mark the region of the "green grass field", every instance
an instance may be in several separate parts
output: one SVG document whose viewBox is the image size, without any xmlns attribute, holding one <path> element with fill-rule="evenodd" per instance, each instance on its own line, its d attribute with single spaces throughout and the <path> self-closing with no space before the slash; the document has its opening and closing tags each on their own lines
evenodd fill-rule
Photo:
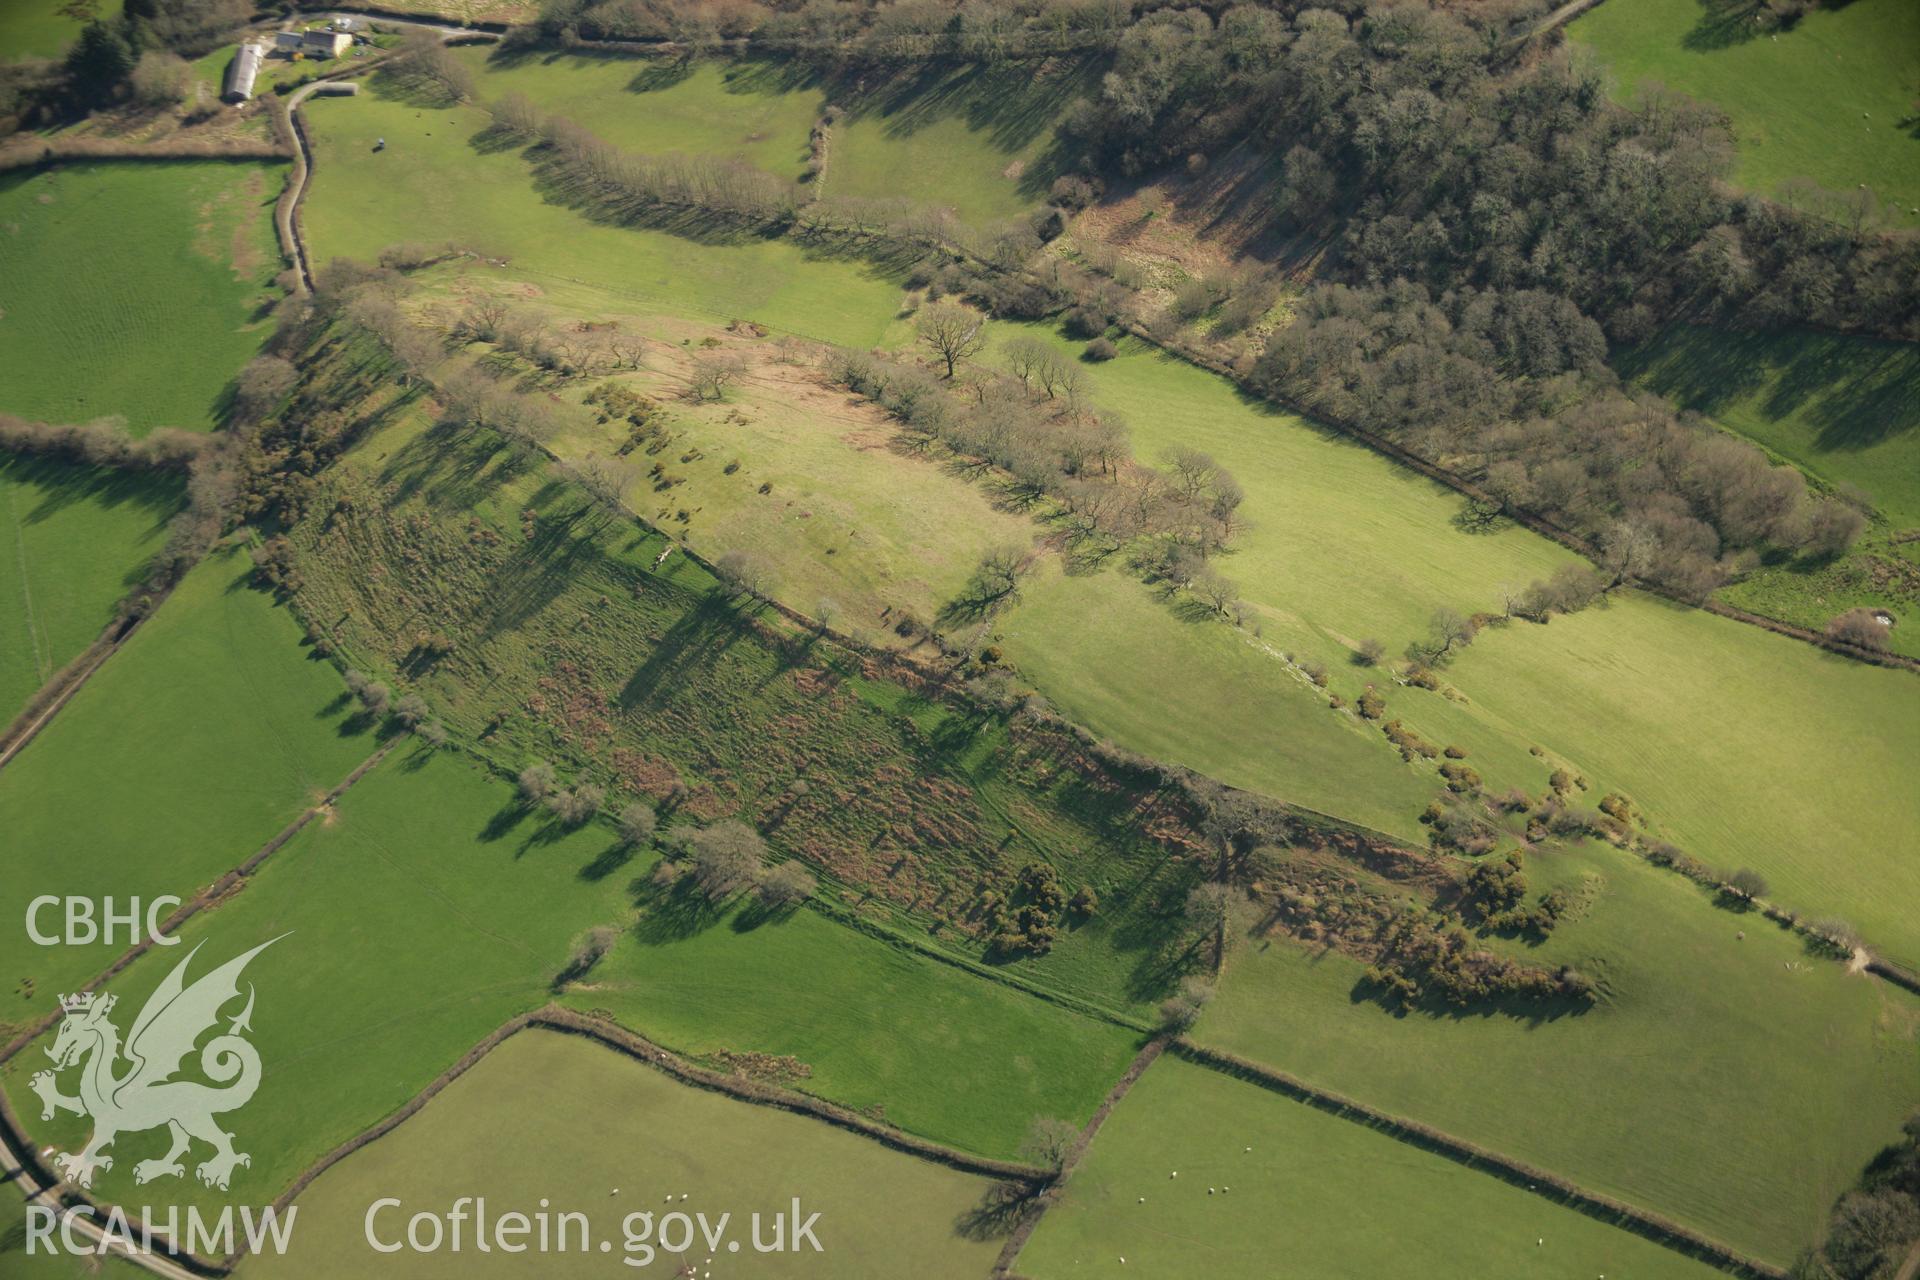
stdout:
<svg viewBox="0 0 1920 1280">
<path fill-rule="evenodd" d="M 1676 325 L 1619 361 L 1622 372 L 1639 383 L 1758 442 L 1828 485 L 1852 485 L 1863 491 L 1895 527 L 1920 527 L 1920 353 L 1910 344 L 1811 332 L 1739 333 Z"/>
<path fill-rule="evenodd" d="M 1053 125 L 1074 95 L 1097 91 L 1096 70 L 1070 60 L 992 69 L 969 65 L 906 75 L 871 86 L 825 82 L 781 61 L 688 62 L 600 53 L 565 54 L 552 52 L 502 56 L 477 48 L 462 55 L 476 71 L 481 102 L 520 92 L 545 111 L 567 117 L 620 146 L 646 153 L 678 152 L 735 157 L 782 178 L 797 180 L 808 156 L 808 133 L 829 101 L 847 113 L 832 133 L 824 195 L 881 199 L 901 198 L 951 208 L 966 222 L 979 226 L 1028 213 L 1042 203 L 1053 177 Z"/>
<path fill-rule="evenodd" d="M 259 992 L 253 1026 L 264 1065 L 261 1089 L 235 1126 L 253 1160 L 225 1197 L 189 1178 L 134 1190 L 131 1167 L 155 1136 L 131 1136 L 94 1190 L 113 1200 L 264 1203 L 320 1156 L 395 1110 L 507 1018 L 542 1003 L 576 936 L 595 925 L 619 920 L 626 906 L 621 882 L 583 879 L 575 872 L 610 843 L 610 832 L 596 826 L 566 835 L 550 830 L 535 847 L 487 833 L 489 820 L 512 801 L 512 789 L 457 756 L 404 747 L 345 795 L 335 810 L 271 857 L 240 895 L 187 923 L 180 946 L 146 955 L 110 986 L 130 1013 L 195 944 L 206 944 L 194 975 L 270 938 L 281 938 L 247 968 Z M 37 1139 L 69 1148 L 80 1127 L 62 1122 L 38 1125 L 39 1105 L 25 1093 L 25 1069 L 38 1054 L 31 1050 L 14 1062 L 6 1083 Z"/>
<path fill-rule="evenodd" d="M 376 744 L 352 722 L 337 671 L 305 656 L 294 619 L 245 584 L 251 566 L 241 551 L 204 561 L 54 720 L 0 775 L 0 830 L 7 831 L 11 887 L 17 903 L 42 894 L 149 898 L 166 892 L 185 898 L 239 863 L 346 775 Z M 41 947 L 17 927 L 0 935 L 0 963 L 10 978 L 0 1023 L 27 1022 L 54 1008 L 55 996 L 101 971 L 128 944 Z"/>
<path fill-rule="evenodd" d="M 1881 950 L 1908 963 L 1920 961 L 1920 922 L 1905 905 L 1920 898 L 1920 789 L 1903 784 L 1920 752 L 1920 685 L 1910 673 L 1856 663 L 1759 629 L 1636 594 L 1541 627 L 1521 626 L 1485 633 L 1450 672 L 1479 719 L 1541 740 L 1587 769 L 1595 784 L 1588 801 L 1617 788 L 1654 816 L 1658 830 L 1708 865 L 1723 870 L 1750 865 L 1771 880 L 1773 899 L 1810 916 L 1838 915 L 1849 919 Z"/>
<path fill-rule="evenodd" d="M 1716 1238 L 1782 1264 L 1817 1236 L 1829 1207 L 1913 1108 L 1920 1046 L 1920 1002 L 1885 984 L 1807 953 L 1796 938 L 1756 918 L 1711 907 L 1705 893 L 1678 878 L 1599 847 L 1530 859 L 1530 875 L 1539 889 L 1597 874 L 1604 884 L 1586 912 L 1527 954 L 1538 963 L 1571 963 L 1603 982 L 1608 996 L 1592 1011 L 1540 1020 L 1500 1013 L 1392 1014 L 1354 994 L 1364 966 L 1340 953 L 1311 951 L 1283 937 L 1237 942 L 1221 991 L 1194 1034 L 1196 1038 L 1529 1162 L 1695 1227 Z"/>
<path fill-rule="evenodd" d="M 674 901 L 655 906 L 568 1004 L 602 1010 L 667 1046 L 696 1057 L 724 1050 L 793 1055 L 814 1069 L 800 1087 L 858 1109 L 876 1108 L 893 1125 L 984 1154 L 1013 1158 L 1036 1117 L 1051 1115 L 1082 1124 L 1139 1046 L 1136 1033 L 1090 1019 L 802 910 L 781 922 L 744 930 L 739 909 L 692 925 Z"/>
<path fill-rule="evenodd" d="M 1215 621 L 1183 621 L 1144 585 L 1120 569 L 1079 577 L 1046 562 L 1023 586 L 1020 604 L 996 625 L 994 635 L 1021 672 L 1066 714 L 1127 747 L 1202 771 L 1212 777 L 1407 838 L 1422 838 L 1416 817 L 1436 788 L 1432 773 L 1404 764 L 1377 730 L 1329 710 L 1324 697 L 1289 672 L 1262 641 Z"/>
<path fill-rule="evenodd" d="M 1124 407 L 1137 455 L 1152 461 L 1176 441 L 1208 450 L 1246 486 L 1245 528 L 1219 565 L 1257 610 L 1258 636 L 1215 620 L 1187 622 L 1118 569 L 1093 577 L 1038 574 L 999 626 L 1008 654 L 1065 711 L 1129 746 L 1240 784 L 1404 835 L 1435 783 L 1430 774 L 1403 765 L 1376 729 L 1339 715 L 1276 655 L 1290 651 L 1327 664 L 1332 689 L 1352 699 L 1366 680 L 1382 683 L 1389 710 L 1432 741 L 1463 745 L 1491 788 L 1520 786 L 1537 795 L 1558 762 L 1591 775 L 1594 801 L 1611 788 L 1626 792 L 1693 856 L 1719 869 L 1751 864 L 1772 879 L 1777 899 L 1811 915 L 1846 915 L 1893 956 L 1920 957 L 1920 932 L 1899 904 L 1920 892 L 1914 861 L 1920 794 L 1897 782 L 1915 752 L 1920 689 L 1907 674 L 1848 662 L 1761 630 L 1632 595 L 1545 627 L 1520 623 L 1487 631 L 1449 670 L 1462 700 L 1392 686 L 1381 673 L 1351 666 L 1349 646 L 1371 634 L 1396 654 L 1440 604 L 1466 612 L 1497 608 L 1502 585 L 1521 585 L 1570 559 L 1564 551 L 1516 527 L 1469 533 L 1458 526 L 1459 498 L 1296 418 L 1240 402 L 1222 380 L 1137 347 L 1092 372 L 1096 402 Z"/>
<path fill-rule="evenodd" d="M 835 99 L 849 114 L 833 131 L 826 195 L 908 199 L 952 208 L 964 222 L 978 226 L 1027 214 L 1043 202 L 1055 174 L 1052 153 L 1054 123 L 1076 95 L 1097 93 L 1097 68 L 1065 61 L 1015 62 L 995 70 L 972 65 L 930 68 L 883 86 L 875 94 Z"/>
<path fill-rule="evenodd" d="M 898 289 L 887 273 L 866 263 L 811 254 L 789 241 L 754 237 L 694 240 L 655 230 L 602 224 L 543 198 L 529 164 L 517 151 L 492 149 L 475 138 L 488 127 L 487 116 L 476 107 L 425 109 L 389 96 L 377 81 L 357 98 L 313 102 L 304 108 L 316 149 L 315 183 L 302 215 L 317 262 L 341 255 L 370 261 L 392 243 L 454 241 L 506 259 L 536 284 L 588 283 L 632 306 L 705 321 L 747 319 L 826 341 L 866 345 L 879 340 L 898 305 Z"/>
<path fill-rule="evenodd" d="M 240 1204 L 277 1193 L 313 1160 L 394 1110 L 507 1018 L 544 1003 L 574 939 L 596 924 L 626 925 L 651 854 L 630 861 L 606 826 L 566 831 L 523 809 L 511 788 L 456 755 L 404 747 L 266 863 L 241 895 L 188 923 L 181 948 L 146 956 L 110 988 L 133 1010 L 192 945 L 205 941 L 207 964 L 286 933 L 247 970 L 260 992 L 256 1039 L 268 1068 L 244 1137 L 255 1162 L 230 1194 Z M 974 1149 L 1012 1156 L 1037 1113 L 1084 1119 L 1133 1053 L 1137 1037 L 909 951 L 899 950 L 806 912 L 747 930 L 736 914 L 693 930 L 684 910 L 653 909 L 572 1001 L 616 1016 L 690 1054 L 737 1050 L 797 1054 L 817 1068 L 804 1087 L 859 1108 L 881 1107 L 891 1122 Z M 14 1063 L 5 1081 L 24 1117 L 39 1113 L 25 1087 L 32 1051 Z M 80 1133 L 63 1121 L 32 1126 L 35 1139 L 68 1148 Z M 215 1203 L 223 1197 L 194 1183 L 141 1191 Z M 95 1189 L 113 1200 L 129 1196 L 126 1159 Z"/>
<path fill-rule="evenodd" d="M 1376 636 L 1394 653 L 1424 631 L 1431 612 L 1442 605 L 1467 613 L 1496 606 L 1502 585 L 1546 576 L 1569 555 L 1516 527 L 1469 533 L 1456 526 L 1459 496 L 1301 418 L 1241 398 L 1225 381 L 1130 339 L 1120 357 L 1090 371 L 1095 403 L 1125 414 L 1135 456 L 1156 466 L 1176 444 L 1205 449 L 1229 469 L 1248 491 L 1246 524 L 1218 565 L 1254 607 L 1253 625 L 1239 632 L 1216 620 L 1187 621 L 1121 568 L 1090 576 L 1041 573 L 1024 590 L 1024 601 L 998 624 L 1008 653 L 1067 713 L 1134 748 L 1236 783 L 1406 836 L 1435 784 L 1430 773 L 1406 767 L 1377 730 L 1338 714 L 1280 659 L 1287 652 L 1328 666 L 1332 689 L 1350 698 L 1385 675 L 1351 666 L 1353 647 Z M 1392 710 L 1427 732 L 1423 717 L 1446 714 L 1432 703 L 1402 697 Z M 1052 337 L 1042 328 L 994 325 L 1002 338 L 1022 331 Z"/>
<path fill-rule="evenodd" d="M 461 52 L 476 74 L 479 100 L 489 104 L 511 93 L 523 94 L 544 113 L 566 117 L 619 147 L 648 154 L 682 153 L 736 158 L 789 181 L 798 180 L 808 153 L 808 136 L 822 104 L 819 93 L 789 90 L 768 81 L 757 64 L 714 61 L 679 62 L 614 54 L 540 52 L 504 57 L 482 46 Z"/>
<path fill-rule="evenodd" d="M 0 6 L 0 63 L 25 58 L 56 58 L 62 55 L 85 23 L 62 11 L 69 7 L 68 0 L 9 0 Z M 109 0 L 108 4 L 98 7 L 105 15 L 117 11 L 120 5 Z"/>
<path fill-rule="evenodd" d="M 685 1256 L 626 1251 L 626 1215 L 703 1212 L 711 1225 L 726 1212 L 739 1258 L 722 1246 L 706 1268 L 724 1276 L 890 1279 L 903 1275 L 973 1279 L 990 1269 L 1000 1241 L 959 1230 L 987 1189 L 987 1181 L 895 1152 L 814 1120 L 692 1088 L 584 1038 L 530 1031 L 505 1042 L 405 1125 L 324 1175 L 300 1199 L 300 1233 L 293 1251 L 243 1263 L 240 1277 L 283 1280 L 351 1274 L 416 1278 L 527 1275 L 528 1259 L 476 1252 L 378 1255 L 367 1247 L 363 1220 L 371 1201 L 398 1196 L 406 1205 L 399 1217 L 381 1216 L 381 1228 L 429 1205 L 441 1212 L 460 1196 L 483 1189 L 493 1214 L 551 1203 L 553 1210 L 588 1214 L 595 1238 L 612 1241 L 612 1253 L 548 1253 L 538 1260 L 538 1275 L 566 1278 L 617 1274 L 624 1258 L 645 1274 L 669 1271 L 709 1255 L 704 1245 Z M 758 1254 L 752 1250 L 752 1214 L 763 1214 L 763 1240 L 772 1241 L 771 1217 L 798 1196 L 805 1215 L 818 1211 L 820 1252 Z"/>
<path fill-rule="evenodd" d="M 269 282 L 282 269 L 271 230 L 271 207 L 280 185 L 280 171 L 256 163 L 77 164 L 46 171 L 0 175 L 0 343 L 9 355 L 0 365 L 0 410 L 61 423 L 122 414 L 136 434 L 159 424 L 205 430 L 215 424 L 223 389 L 266 337 L 259 309 L 275 295 Z"/>
<path fill-rule="evenodd" d="M 165 543 L 167 523 L 179 506 L 179 484 L 169 478 L 99 471 L 0 453 L 0 633 L 8 638 L 0 648 L 0 716 L 11 716 L 48 678 L 97 639 L 114 616 L 115 605 L 141 580 L 144 564 Z"/>
<path fill-rule="evenodd" d="M 1434 1280 L 1579 1276 L 1680 1277 L 1702 1280 L 1721 1273 L 1606 1223 L 1342 1118 L 1168 1055 L 1152 1066 L 1102 1128 L 1085 1159 L 1018 1259 L 1018 1271 L 1039 1280 L 1089 1276 L 1269 1277 L 1280 1274 L 1362 1278 L 1417 1274 Z"/>
<path fill-rule="evenodd" d="M 1864 182 L 1889 204 L 1888 221 L 1897 228 L 1920 228 L 1920 145 L 1910 128 L 1916 93 L 1920 91 L 1920 10 L 1905 0 L 1870 0 L 1813 9 L 1791 30 L 1773 36 L 1753 29 L 1749 9 L 1731 5 L 1710 7 L 1698 0 L 1608 0 L 1568 26 L 1568 41 L 1591 49 L 1609 68 L 1617 96 L 1630 99 L 1651 83 L 1712 103 L 1730 116 L 1739 156 L 1735 177 L 1740 184 L 1769 196 L 1785 180 L 1802 176 L 1844 193 Z"/>
</svg>

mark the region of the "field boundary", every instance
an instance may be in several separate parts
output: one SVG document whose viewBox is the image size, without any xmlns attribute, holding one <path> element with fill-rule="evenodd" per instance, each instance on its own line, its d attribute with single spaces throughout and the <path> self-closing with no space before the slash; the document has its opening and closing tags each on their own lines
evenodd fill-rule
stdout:
<svg viewBox="0 0 1920 1280">
<path fill-rule="evenodd" d="M 529 1028 L 581 1036 L 651 1066 L 683 1084 L 719 1093 L 752 1105 L 767 1106 L 810 1117 L 874 1141 L 893 1150 L 970 1174 L 1038 1186 L 1052 1175 L 1035 1166 L 977 1156 L 906 1133 L 824 1100 L 699 1067 L 631 1030 L 610 1021 L 550 1004 L 515 1016 L 489 1034 L 393 1113 L 328 1153 L 302 1173 L 272 1204 L 283 1213 L 293 1199 L 333 1166 L 396 1129 L 505 1041 Z M 225 1275 L 246 1255 L 243 1248 L 225 1257 L 214 1272 Z"/>
<path fill-rule="evenodd" d="M 1681 1224 L 1422 1123 L 1389 1113 L 1338 1093 L 1315 1086 L 1295 1076 L 1229 1052 L 1205 1047 L 1181 1036 L 1169 1046 L 1186 1061 L 1259 1086 L 1447 1158 L 1564 1205 L 1747 1280 L 1788 1280 L 1789 1273 Z"/>
<path fill-rule="evenodd" d="M 289 161 L 289 154 L 275 144 L 244 142 L 217 145 L 211 142 L 183 141 L 144 143 L 82 136 L 71 138 L 37 138 L 34 144 L 9 148 L 0 153 L 0 173 L 57 163 L 132 162 L 173 163 L 187 161 L 231 162 L 252 164 Z"/>
<path fill-rule="evenodd" d="M 141 621 L 141 617 L 124 617 L 116 620 L 89 646 L 52 675 L 29 699 L 24 708 L 0 734 L 0 768 L 11 762 L 79 691 L 87 681 L 124 642 Z"/>
<path fill-rule="evenodd" d="M 171 934 L 194 916 L 214 907 L 243 888 L 253 872 L 381 762 L 410 734 L 399 734 L 381 744 L 317 802 L 307 808 L 234 869 L 228 871 L 176 909 L 161 923 L 158 934 Z M 96 991 L 156 945 L 151 934 L 120 955 L 105 970 L 82 986 L 81 991 Z M 61 1016 L 57 1011 L 40 1018 L 0 1048 L 0 1063 L 5 1063 L 54 1026 Z"/>
<path fill-rule="evenodd" d="M 1125 1098 L 1147 1069 L 1157 1061 L 1171 1042 L 1168 1036 L 1158 1035 L 1145 1044 L 1109 1091 L 1063 1156 L 1060 1170 L 1044 1191 L 1034 1199 L 1007 1239 L 991 1273 L 992 1280 L 1022 1280 L 1013 1269 L 1021 1252 L 1047 1211 L 1058 1199 L 1064 1186 L 1112 1112 Z"/>
</svg>

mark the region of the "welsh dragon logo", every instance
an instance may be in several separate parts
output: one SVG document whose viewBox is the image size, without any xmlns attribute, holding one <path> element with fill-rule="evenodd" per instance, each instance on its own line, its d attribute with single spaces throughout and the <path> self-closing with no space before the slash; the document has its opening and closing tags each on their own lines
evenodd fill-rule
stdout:
<svg viewBox="0 0 1920 1280">
<path fill-rule="evenodd" d="M 119 1135 L 167 1126 L 172 1142 L 164 1157 L 139 1161 L 133 1168 L 136 1184 L 184 1174 L 183 1160 L 195 1138 L 214 1147 L 213 1156 L 196 1167 L 201 1182 L 225 1190 L 236 1167 L 250 1165 L 250 1156 L 237 1151 L 214 1117 L 247 1104 L 262 1078 L 259 1053 L 240 1033 L 249 1031 L 255 996 L 249 983 L 245 1007 L 199 1051 L 200 1072 L 222 1088 L 174 1077 L 204 1031 L 218 1023 L 221 1009 L 239 996 L 238 978 L 244 968 L 273 938 L 187 985 L 186 972 L 198 945 L 170 972 L 144 1004 L 122 1045 L 118 1029 L 109 1019 L 117 998 L 87 992 L 61 998 L 64 1019 L 48 1052 L 55 1065 L 34 1075 L 29 1084 L 43 1103 L 43 1121 L 62 1111 L 92 1117 L 95 1129 L 81 1152 L 56 1155 L 54 1165 L 64 1179 L 79 1187 L 90 1187 L 96 1170 L 112 1170 L 113 1158 L 102 1153 Z M 60 1093 L 56 1073 L 80 1064 L 78 1096 Z"/>
</svg>

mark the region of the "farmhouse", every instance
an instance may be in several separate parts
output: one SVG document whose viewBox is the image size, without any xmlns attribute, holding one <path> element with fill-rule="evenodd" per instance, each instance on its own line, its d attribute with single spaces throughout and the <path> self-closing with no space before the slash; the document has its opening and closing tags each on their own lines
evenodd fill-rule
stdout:
<svg viewBox="0 0 1920 1280">
<path fill-rule="evenodd" d="M 227 101 L 237 103 L 249 101 L 253 94 L 253 86 L 265 53 L 264 45 L 254 42 L 247 42 L 240 45 L 226 72 L 223 88 L 223 96 Z"/>
</svg>

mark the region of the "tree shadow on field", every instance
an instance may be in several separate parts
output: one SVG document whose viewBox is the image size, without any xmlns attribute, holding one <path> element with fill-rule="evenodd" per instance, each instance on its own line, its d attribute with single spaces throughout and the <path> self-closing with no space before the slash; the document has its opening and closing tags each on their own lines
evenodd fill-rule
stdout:
<svg viewBox="0 0 1920 1280">
<path fill-rule="evenodd" d="M 506 442 L 495 432 L 444 419 L 408 441 L 382 467 L 379 478 L 397 489 L 396 503 L 419 494 L 440 510 L 471 511 L 506 478 L 498 468 L 489 473 L 489 465 L 507 449 Z"/>
<path fill-rule="evenodd" d="M 172 475 L 89 466 L 46 457 L 0 453 L 0 483 L 17 482 L 40 489 L 40 500 L 19 517 L 23 525 L 40 524 L 76 503 L 87 502 L 109 509 L 135 504 L 153 509 L 154 524 L 142 535 L 150 537 L 162 531 L 180 507 L 184 486 Z"/>
<path fill-rule="evenodd" d="M 1597 1002 L 1562 996 L 1541 998 L 1512 995 L 1481 997 L 1468 1004 L 1455 1004 L 1431 992 L 1411 1001 L 1398 997 L 1384 984 L 1363 977 L 1355 982 L 1348 995 L 1352 1004 L 1372 1004 L 1393 1018 L 1421 1017 L 1458 1023 L 1501 1018 L 1523 1023 L 1534 1028 L 1591 1012 Z"/>
<path fill-rule="evenodd" d="M 534 808 L 521 796 L 515 795 L 488 819 L 476 838 L 485 843 L 492 843 L 504 838 L 516 829 L 533 814 Z"/>
<path fill-rule="evenodd" d="M 780 924 L 794 917 L 802 906 L 798 900 L 778 904 L 770 903 L 755 895 L 736 911 L 728 921 L 730 929 L 737 934 L 749 933 L 763 926 Z"/>
<path fill-rule="evenodd" d="M 691 875 L 681 875 L 665 886 L 644 880 L 635 898 L 640 914 L 631 931 L 637 940 L 648 945 L 665 945 L 686 940 L 708 930 L 720 922 L 726 914 L 726 905 L 713 902 L 694 883 Z"/>
<path fill-rule="evenodd" d="M 1920 354 L 1909 344 L 1800 331 L 1756 334 L 1677 324 L 1619 361 L 1624 374 L 1692 411 L 1719 418 L 1745 400 L 1758 396 L 1757 411 L 1772 420 L 1800 416 L 1817 431 L 1815 445 L 1826 452 L 1865 448 L 1920 430 Z"/>
<path fill-rule="evenodd" d="M 1004 1179 L 989 1186 L 978 1204 L 963 1212 L 954 1222 L 954 1233 L 962 1239 L 979 1242 L 1005 1238 L 1040 1209 L 1040 1191 L 1030 1185 Z"/>
<path fill-rule="evenodd" d="M 637 849 L 631 842 L 617 839 L 592 860 L 581 867 L 576 874 L 579 879 L 597 883 L 631 862 L 636 855 Z"/>
<path fill-rule="evenodd" d="M 677 619 L 651 650 L 621 690 L 618 703 L 624 712 L 657 708 L 686 683 L 687 673 L 706 664 L 744 637 L 744 627 L 729 604 L 710 595 L 705 597 Z"/>
<path fill-rule="evenodd" d="M 695 71 L 695 65 L 692 59 L 654 59 L 649 61 L 645 68 L 631 79 L 626 87 L 629 92 L 642 94 L 667 90 L 685 82 L 692 77 Z"/>
<path fill-rule="evenodd" d="M 1696 25 L 1682 38 L 1681 46 L 1691 52 L 1702 53 L 1738 46 L 1764 35 L 1777 34 L 1780 29 L 1764 21 L 1765 6 L 1749 0 L 1699 0 L 1701 13 Z"/>
</svg>

